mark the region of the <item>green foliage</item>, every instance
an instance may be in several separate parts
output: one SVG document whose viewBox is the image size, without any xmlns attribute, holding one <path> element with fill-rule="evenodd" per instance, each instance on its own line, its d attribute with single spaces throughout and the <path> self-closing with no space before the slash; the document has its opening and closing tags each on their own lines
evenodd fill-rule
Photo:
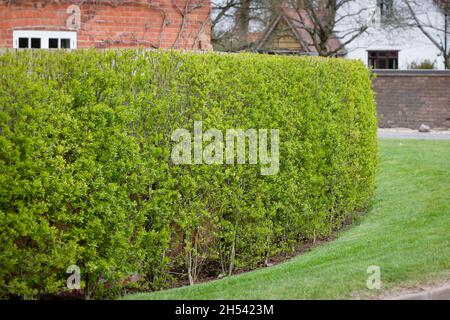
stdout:
<svg viewBox="0 0 450 320">
<path fill-rule="evenodd" d="M 450 276 L 450 202 L 448 198 L 450 175 L 450 141 L 438 141 L 407 139 L 403 140 L 389 139 L 381 139 L 380 144 L 380 163 L 377 173 L 376 191 L 371 204 L 368 215 L 358 217 L 358 221 L 338 234 L 333 241 L 319 246 L 284 263 L 270 268 L 266 268 L 196 285 L 150 293 L 141 293 L 125 296 L 124 299 L 161 300 L 287 300 L 383 299 L 404 292 L 405 288 L 434 287 L 447 282 Z M 367 289 L 368 267 L 373 265 L 380 266 L 382 283 L 381 290 Z"/>
<path fill-rule="evenodd" d="M 336 59 L 267 56 L 248 54 L 233 55 L 130 51 L 80 51 L 66 52 L 24 51 L 0 55 L 0 264 L 0 296 L 34 297 L 65 290 L 66 268 L 74 263 L 81 268 L 84 291 L 87 297 L 106 297 L 119 292 L 126 282 L 127 277 L 136 273 L 143 275 L 143 284 L 154 290 L 170 285 L 171 271 L 183 271 L 193 283 L 202 272 L 231 274 L 235 268 L 247 268 L 255 266 L 276 253 L 291 251 L 298 242 L 327 236 L 355 213 L 365 208 L 373 191 L 377 152 L 375 105 L 368 71 L 361 63 Z M 193 122 L 202 119 L 204 129 L 280 129 L 280 172 L 273 176 L 261 176 L 259 165 L 209 165 L 175 166 L 170 160 L 172 132 L 183 127 L 193 132 Z"/>
<path fill-rule="evenodd" d="M 419 62 L 415 61 L 408 64 L 408 69 L 414 70 L 419 69 L 431 70 L 436 69 L 436 61 L 432 61 L 428 59 L 425 59 Z"/>
</svg>

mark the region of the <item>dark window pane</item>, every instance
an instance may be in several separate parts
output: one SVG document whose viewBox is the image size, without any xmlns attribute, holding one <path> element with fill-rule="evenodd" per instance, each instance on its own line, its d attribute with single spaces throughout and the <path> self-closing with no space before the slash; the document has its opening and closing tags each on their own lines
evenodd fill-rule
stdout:
<svg viewBox="0 0 450 320">
<path fill-rule="evenodd" d="M 70 39 L 61 39 L 61 48 L 65 48 L 70 49 Z"/>
<path fill-rule="evenodd" d="M 397 51 L 370 51 L 368 52 L 369 58 L 369 66 L 373 66 L 375 70 L 376 69 L 398 69 L 398 56 L 399 52 Z"/>
<path fill-rule="evenodd" d="M 397 52 L 387 52 L 387 55 L 385 55 L 389 58 L 396 58 L 397 54 Z"/>
<path fill-rule="evenodd" d="M 49 48 L 52 49 L 57 49 L 58 47 L 58 39 L 56 38 L 53 38 L 49 39 Z"/>
<path fill-rule="evenodd" d="M 396 64 L 394 59 L 390 59 L 389 62 L 389 69 L 396 69 Z"/>
<path fill-rule="evenodd" d="M 32 38 L 31 41 L 31 48 L 41 48 L 41 39 L 39 38 Z"/>
<path fill-rule="evenodd" d="M 393 0 L 377 0 L 377 6 L 379 7 L 382 18 L 389 17 L 393 12 L 394 5 Z"/>
<path fill-rule="evenodd" d="M 29 39 L 27 38 L 19 38 L 19 48 L 29 48 Z"/>
</svg>

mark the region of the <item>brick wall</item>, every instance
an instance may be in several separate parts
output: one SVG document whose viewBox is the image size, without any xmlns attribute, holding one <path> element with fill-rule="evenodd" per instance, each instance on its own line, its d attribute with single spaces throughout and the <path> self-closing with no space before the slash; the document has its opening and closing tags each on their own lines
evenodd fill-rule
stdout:
<svg viewBox="0 0 450 320">
<path fill-rule="evenodd" d="M 434 128 L 450 128 L 450 71 L 383 71 L 379 70 L 375 71 L 377 77 L 374 81 L 374 90 L 376 91 L 379 117 L 379 123 L 380 127 L 388 128 L 393 127 L 405 127 L 414 129 L 418 129 L 422 123 Z"/>
<path fill-rule="evenodd" d="M 192 50 L 196 49 L 211 50 L 209 17 L 210 11 L 210 0 L 145 0 L 138 1 L 118 0 L 56 0 L 38 1 L 16 0 L 0 0 L 0 48 L 13 48 L 13 30 L 41 30 L 64 31 L 77 31 L 77 48 L 84 48 L 94 47 L 101 48 L 139 47 L 154 48 L 176 48 Z M 68 26 L 68 20 L 74 23 L 69 7 L 74 5 L 78 6 L 80 10 L 78 27 Z M 184 5 L 189 1 L 189 6 Z"/>
</svg>

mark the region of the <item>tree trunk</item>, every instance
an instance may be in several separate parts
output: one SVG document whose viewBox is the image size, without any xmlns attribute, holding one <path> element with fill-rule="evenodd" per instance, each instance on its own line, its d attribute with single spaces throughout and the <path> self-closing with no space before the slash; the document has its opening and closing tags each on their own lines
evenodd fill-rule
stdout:
<svg viewBox="0 0 450 320">
<path fill-rule="evenodd" d="M 241 0 L 241 4 L 239 8 L 239 11 L 237 24 L 238 28 L 238 33 L 239 47 L 246 46 L 248 42 L 249 25 L 250 21 L 251 1 L 252 0 Z"/>
</svg>

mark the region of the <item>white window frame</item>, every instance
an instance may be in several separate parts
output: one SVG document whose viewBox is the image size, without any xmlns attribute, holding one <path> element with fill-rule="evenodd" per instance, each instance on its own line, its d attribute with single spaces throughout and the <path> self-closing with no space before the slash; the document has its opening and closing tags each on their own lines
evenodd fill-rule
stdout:
<svg viewBox="0 0 450 320">
<path fill-rule="evenodd" d="M 56 38 L 58 39 L 58 46 L 60 49 L 61 43 L 61 39 L 70 39 L 70 49 L 77 49 L 77 33 L 69 31 L 50 31 L 28 30 L 14 30 L 13 33 L 13 48 L 18 49 L 19 47 L 19 38 L 41 38 L 41 49 L 49 49 L 49 39 Z M 31 41 L 29 41 L 29 46 L 31 46 Z"/>
</svg>

